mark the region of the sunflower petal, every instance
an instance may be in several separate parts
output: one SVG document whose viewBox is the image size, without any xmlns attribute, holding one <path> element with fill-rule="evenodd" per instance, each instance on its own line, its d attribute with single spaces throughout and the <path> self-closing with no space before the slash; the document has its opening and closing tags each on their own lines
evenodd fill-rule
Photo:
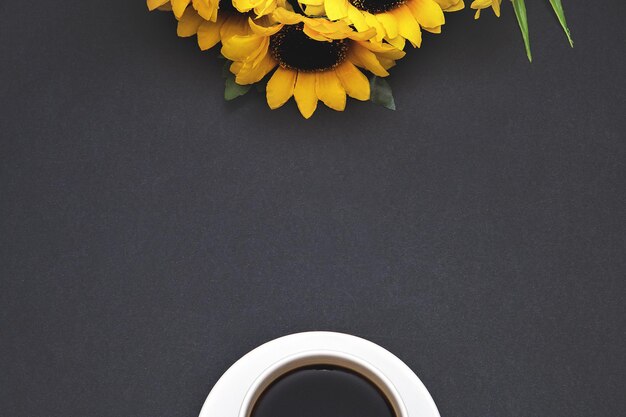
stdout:
<svg viewBox="0 0 626 417">
<path fill-rule="evenodd" d="M 207 21 L 203 21 L 198 29 L 197 36 L 198 44 L 201 50 L 207 50 L 211 48 L 217 44 L 220 40 L 220 33 L 221 25 L 218 23 Z"/>
<path fill-rule="evenodd" d="M 348 11 L 348 17 L 351 23 L 353 24 L 357 31 L 361 32 L 369 29 L 369 25 L 368 25 L 365 17 L 362 12 L 357 9 L 353 6 L 349 4 Z"/>
<path fill-rule="evenodd" d="M 366 12 L 362 14 L 364 14 L 366 22 L 370 28 L 375 28 L 376 32 L 376 33 L 375 37 L 376 41 L 380 42 L 384 39 L 385 35 L 385 30 L 381 23 L 377 20 L 375 16 L 369 13 Z"/>
<path fill-rule="evenodd" d="M 431 33 L 435 34 L 439 34 L 443 31 L 441 30 L 442 26 L 438 26 L 433 28 L 423 27 L 423 31 L 424 30 Z"/>
<path fill-rule="evenodd" d="M 348 15 L 348 0 L 325 0 L 324 3 L 325 10 L 327 15 L 330 20 L 338 20 L 346 18 Z"/>
<path fill-rule="evenodd" d="M 453 12 L 463 10 L 465 7 L 464 1 L 462 0 L 461 0 L 449 7 L 442 9 L 446 12 Z"/>
<path fill-rule="evenodd" d="M 250 34 L 251 30 L 247 19 L 243 18 L 239 16 L 229 16 L 227 15 L 220 18 L 221 23 L 220 35 L 221 39 L 228 39 L 234 36 L 244 36 Z"/>
<path fill-rule="evenodd" d="M 247 62 L 243 63 L 236 77 L 236 82 L 243 85 L 257 83 L 266 76 L 277 64 L 270 54 L 266 54 L 258 64 L 253 65 L 253 63 Z"/>
<path fill-rule="evenodd" d="M 282 106 L 284 104 L 293 96 L 297 75 L 297 71 L 278 67 L 268 82 L 266 89 L 266 97 L 268 105 L 272 110 Z"/>
<path fill-rule="evenodd" d="M 345 110 L 346 104 L 346 92 L 334 70 L 329 71 L 325 71 L 317 73 L 316 82 L 316 89 L 317 97 L 327 106 L 335 110 L 340 111 Z"/>
<path fill-rule="evenodd" d="M 170 0 L 147 0 L 147 6 L 150 11 L 152 11 L 166 4 Z"/>
<path fill-rule="evenodd" d="M 203 20 L 201 16 L 192 8 L 188 8 L 183 14 L 180 19 L 178 23 L 177 29 L 177 33 L 179 37 L 188 37 L 192 36 L 196 34 Z"/>
<path fill-rule="evenodd" d="M 458 11 L 464 9 L 465 5 L 463 0 L 435 0 L 435 1 L 444 11 L 449 12 Z"/>
<path fill-rule="evenodd" d="M 400 36 L 397 37 L 392 39 L 386 39 L 388 43 L 395 47 L 399 50 L 403 50 L 405 47 L 406 43 L 406 39 Z"/>
<path fill-rule="evenodd" d="M 210 2 L 206 0 L 192 0 L 193 7 L 204 19 L 208 20 L 212 20 L 213 10 L 214 8 Z"/>
<path fill-rule="evenodd" d="M 254 33 L 260 36 L 270 36 L 275 34 L 283 28 L 283 24 L 274 25 L 269 27 L 262 26 L 258 24 L 251 18 L 249 18 L 248 23 L 253 33 Z"/>
<path fill-rule="evenodd" d="M 385 29 L 386 34 L 388 38 L 396 38 L 398 35 L 398 27 L 396 19 L 392 14 L 388 13 L 381 13 L 376 15 L 377 20 L 380 22 Z"/>
<path fill-rule="evenodd" d="M 185 11 L 191 0 L 171 0 L 172 9 L 176 17 L 179 18 L 182 16 Z"/>
<path fill-rule="evenodd" d="M 385 43 L 363 42 L 358 43 L 364 47 L 375 53 L 379 56 L 383 56 L 390 59 L 397 60 L 403 58 L 406 54 L 404 51 L 393 46 Z"/>
<path fill-rule="evenodd" d="M 244 61 L 256 58 L 256 56 L 251 56 L 254 52 L 259 50 L 263 42 L 264 37 L 252 36 L 239 36 L 237 35 L 223 40 L 221 52 L 223 56 L 232 61 Z"/>
<path fill-rule="evenodd" d="M 316 109 L 318 100 L 316 92 L 316 73 L 311 73 L 299 72 L 297 78 L 294 91 L 294 96 L 298 107 L 304 118 L 310 118 Z"/>
<path fill-rule="evenodd" d="M 232 4 L 239 12 L 243 13 L 247 12 L 251 10 L 257 6 L 257 2 L 249 0 L 232 0 Z"/>
<path fill-rule="evenodd" d="M 358 100 L 365 101 L 369 100 L 370 96 L 370 85 L 367 78 L 355 65 L 348 61 L 346 61 L 335 69 L 335 72 L 341 82 L 342 85 L 349 96 Z"/>
<path fill-rule="evenodd" d="M 441 6 L 433 0 L 411 0 L 406 5 L 420 25 L 427 28 L 434 28 L 443 25 L 445 22 L 445 18 Z"/>
<path fill-rule="evenodd" d="M 354 43 L 349 53 L 350 55 L 350 61 L 356 65 L 365 68 L 369 71 L 378 76 L 385 77 L 389 75 L 389 74 L 381 64 L 377 58 L 376 54 L 372 52 L 363 46 L 359 43 Z"/>
<path fill-rule="evenodd" d="M 410 41 L 414 47 L 420 47 L 422 39 L 420 27 L 418 23 L 410 10 L 406 5 L 403 5 L 390 12 L 397 18 L 398 24 L 398 30 L 400 35 Z"/>
<path fill-rule="evenodd" d="M 293 12 L 281 7 L 277 9 L 273 12 L 272 17 L 279 22 L 285 24 L 295 24 L 299 23 L 303 21 L 303 16 Z"/>
</svg>

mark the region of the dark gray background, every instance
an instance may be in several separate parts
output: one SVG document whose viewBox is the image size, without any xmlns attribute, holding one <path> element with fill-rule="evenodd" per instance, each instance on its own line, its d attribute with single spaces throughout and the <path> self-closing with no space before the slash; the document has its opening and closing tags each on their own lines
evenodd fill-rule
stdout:
<svg viewBox="0 0 626 417">
<path fill-rule="evenodd" d="M 527 64 L 510 4 L 499 21 L 489 13 L 477 24 L 469 11 L 449 17 L 443 36 L 426 36 L 424 47 L 400 62 L 391 79 L 400 111 L 390 112 L 368 103 L 350 102 L 345 114 L 320 109 L 311 121 L 301 120 L 293 103 L 274 113 L 254 93 L 234 103 L 223 103 L 219 61 L 198 51 L 193 41 L 177 39 L 172 15 L 147 12 L 142 0 L 2 2 L 0 89 L 2 111 L 0 153 L 0 414 L 4 416 L 196 416 L 210 388 L 233 361 L 260 343 L 291 332 L 320 328 L 348 332 L 379 342 L 408 363 L 425 382 L 444 417 L 615 416 L 626 413 L 624 394 L 625 156 L 624 1 L 564 1 L 577 45 L 571 51 L 545 2 L 529 2 L 535 62 Z"/>
</svg>

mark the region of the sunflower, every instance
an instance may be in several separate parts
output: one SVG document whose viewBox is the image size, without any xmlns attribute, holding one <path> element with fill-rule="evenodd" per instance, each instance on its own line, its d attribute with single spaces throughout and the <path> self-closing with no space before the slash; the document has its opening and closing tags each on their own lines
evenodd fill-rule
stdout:
<svg viewBox="0 0 626 417">
<path fill-rule="evenodd" d="M 365 31 L 374 27 L 377 33 L 376 40 L 380 43 L 383 39 L 400 49 L 404 49 L 406 39 L 415 47 L 421 46 L 421 29 L 434 33 L 441 33 L 441 27 L 445 22 L 443 11 L 456 11 L 464 8 L 464 0 L 299 0 L 305 5 L 307 14 L 315 15 L 326 14 L 330 20 L 338 20 L 345 19 L 354 25 L 358 31 Z"/>
<path fill-rule="evenodd" d="M 476 9 L 475 19 L 478 19 L 480 16 L 482 8 L 483 9 L 491 7 L 496 15 L 496 16 L 500 17 L 500 12 L 501 0 L 474 0 L 471 6 L 472 9 Z"/>
<path fill-rule="evenodd" d="M 199 16 L 208 21 L 217 22 L 218 10 L 221 7 L 232 7 L 230 0 L 151 0 L 147 0 L 148 7 L 151 11 L 157 9 L 172 10 L 174 13 L 177 19 L 180 19 L 187 10 L 188 6 L 192 5 L 197 12 Z"/>
<path fill-rule="evenodd" d="M 243 13 L 248 12 L 253 10 L 255 15 L 258 17 L 266 15 L 272 12 L 280 2 L 276 0 L 147 0 L 148 7 L 150 11 L 157 9 L 172 10 L 177 18 L 181 18 L 189 5 L 193 6 L 200 16 L 209 21 L 216 22 L 219 8 L 227 10 L 234 8 Z"/>
<path fill-rule="evenodd" d="M 181 37 L 189 37 L 197 35 L 199 47 L 203 50 L 208 50 L 224 39 L 236 35 L 246 35 L 251 31 L 247 20 L 251 16 L 265 20 L 264 16 L 274 10 L 277 5 L 284 5 L 286 0 L 236 0 L 232 1 L 226 0 L 147 0 L 147 5 L 150 10 L 160 9 L 159 10 L 173 11 L 178 21 L 177 33 Z"/>
<path fill-rule="evenodd" d="M 326 106 L 338 111 L 345 110 L 347 96 L 364 101 L 370 99 L 370 87 L 368 79 L 358 67 L 364 68 L 378 76 L 384 77 L 389 75 L 388 71 L 405 53 L 390 45 L 372 43 L 367 40 L 375 34 L 373 30 L 359 33 L 355 31 L 344 21 L 332 22 L 322 18 L 311 18 L 300 15 L 283 8 L 279 8 L 271 15 L 277 24 L 267 27 L 259 25 L 250 19 L 251 35 L 235 36 L 223 41 L 221 53 L 233 62 L 230 68 L 238 84 L 246 85 L 258 82 L 276 68 L 267 84 L 266 96 L 269 107 L 275 109 L 282 106 L 293 96 L 302 115 L 307 119 L 312 116 L 320 99 Z"/>
</svg>

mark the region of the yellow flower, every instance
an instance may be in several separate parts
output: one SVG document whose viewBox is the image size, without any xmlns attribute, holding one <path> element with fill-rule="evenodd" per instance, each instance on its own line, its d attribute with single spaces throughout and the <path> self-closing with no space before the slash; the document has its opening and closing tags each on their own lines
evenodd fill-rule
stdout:
<svg viewBox="0 0 626 417">
<path fill-rule="evenodd" d="M 276 0 L 193 0 L 193 6 L 204 19 L 216 22 L 218 13 L 218 9 L 222 8 L 226 10 L 233 9 L 243 13 L 254 11 L 255 17 L 258 17 L 266 15 L 272 12 L 276 7 L 278 3 L 284 4 L 284 1 Z"/>
<path fill-rule="evenodd" d="M 496 16 L 500 17 L 500 12 L 501 0 L 474 0 L 471 6 L 472 9 L 476 9 L 475 19 L 478 19 L 480 16 L 482 8 L 483 9 L 491 7 L 496 15 Z"/>
<path fill-rule="evenodd" d="M 372 43 L 367 40 L 375 35 L 373 30 L 361 33 L 353 31 L 345 21 L 332 22 L 322 18 L 308 18 L 279 7 L 271 16 L 277 24 L 267 27 L 259 25 L 250 19 L 251 35 L 235 36 L 223 41 L 222 54 L 233 62 L 230 69 L 236 76 L 236 82 L 243 85 L 258 82 L 278 66 L 267 84 L 266 96 L 269 107 L 274 109 L 282 106 L 293 96 L 302 115 L 307 119 L 315 112 L 319 100 L 334 110 L 343 111 L 346 105 L 346 95 L 362 101 L 370 98 L 370 87 L 368 79 L 357 67 L 364 68 L 381 77 L 389 75 L 388 71 L 405 53 L 390 45 Z"/>
<path fill-rule="evenodd" d="M 178 21 L 177 33 L 181 37 L 189 37 L 197 35 L 199 47 L 203 50 L 208 50 L 224 39 L 235 35 L 245 35 L 251 32 L 248 22 L 249 15 L 248 10 L 238 10 L 230 0 L 147 0 L 148 7 L 151 11 L 156 9 L 169 11 L 173 11 Z M 275 8 L 277 4 L 285 4 L 284 0 L 260 0 L 263 4 L 259 10 L 260 13 Z M 260 21 L 265 22 L 267 18 L 261 17 Z M 263 16 L 261 13 L 256 16 Z"/>
<path fill-rule="evenodd" d="M 311 15 L 326 14 L 330 20 L 346 20 L 355 26 L 358 31 L 365 31 L 371 28 L 375 29 L 377 33 L 376 38 L 377 43 L 385 40 L 399 49 L 404 49 L 406 39 L 415 47 L 420 46 L 422 40 L 421 29 L 434 33 L 441 33 L 441 27 L 445 22 L 443 11 L 456 11 L 464 8 L 463 0 L 300 0 L 306 7 L 306 13 Z"/>
<path fill-rule="evenodd" d="M 180 19 L 190 5 L 194 8 L 201 17 L 208 21 L 217 22 L 218 10 L 221 9 L 226 12 L 234 10 L 245 13 L 253 10 L 256 17 L 264 16 L 270 13 L 279 5 L 285 5 L 285 0 L 147 0 L 147 5 L 150 11 L 157 9 L 171 11 L 175 14 L 176 18 Z"/>
</svg>

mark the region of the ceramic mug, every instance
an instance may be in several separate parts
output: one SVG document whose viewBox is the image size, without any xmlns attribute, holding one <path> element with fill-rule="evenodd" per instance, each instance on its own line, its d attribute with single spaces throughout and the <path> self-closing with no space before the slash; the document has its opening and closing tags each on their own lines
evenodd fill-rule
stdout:
<svg viewBox="0 0 626 417">
<path fill-rule="evenodd" d="M 355 372 L 371 382 L 382 392 L 395 412 L 396 417 L 440 417 L 434 402 L 425 387 L 409 367 L 393 354 L 381 347 L 367 340 L 350 335 L 332 332 L 307 332 L 286 336 L 267 343 L 255 349 L 236 362 L 220 379 L 208 395 L 199 417 L 250 417 L 256 403 L 266 389 L 275 381 L 284 375 L 297 369 L 309 366 L 336 366 Z"/>
</svg>

